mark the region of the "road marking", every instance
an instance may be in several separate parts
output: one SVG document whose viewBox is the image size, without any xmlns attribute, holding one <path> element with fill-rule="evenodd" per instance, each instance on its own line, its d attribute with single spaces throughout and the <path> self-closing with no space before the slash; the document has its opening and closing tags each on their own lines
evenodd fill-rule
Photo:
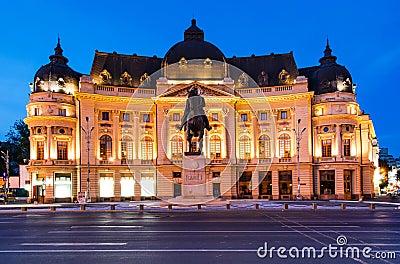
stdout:
<svg viewBox="0 0 400 264">
<path fill-rule="evenodd" d="M 365 243 L 363 244 L 359 243 L 361 244 L 349 244 L 346 246 L 400 246 L 400 244 L 396 243 L 398 244 L 393 244 L 377 243 Z"/>
<path fill-rule="evenodd" d="M 339 226 L 325 226 L 321 225 L 317 226 L 301 225 L 295 226 L 297 225 L 285 225 L 280 227 L 300 228 L 298 227 L 307 228 L 360 228 L 360 226 L 345 226 L 347 225 Z"/>
<path fill-rule="evenodd" d="M 124 246 L 128 244 L 126 243 L 22 243 L 19 245 L 24 246 Z"/>
<path fill-rule="evenodd" d="M 95 225 L 92 225 L 88 226 L 71 226 L 72 229 L 89 228 L 143 228 L 143 226 L 139 226 L 135 225 L 130 226 L 118 225 L 119 226 L 114 225 L 114 226 L 101 225 L 93 226 Z"/>
<path fill-rule="evenodd" d="M 283 230 L 279 231 L 275 230 L 208 230 L 210 231 L 204 230 L 69 230 L 71 231 L 65 230 L 61 230 L 59 231 L 49 231 L 48 233 L 52 234 L 57 233 L 117 233 L 294 233 L 294 230 Z M 389 231 L 373 231 L 359 230 L 355 231 L 343 230 L 322 230 L 324 231 L 318 230 L 305 230 L 301 233 L 383 233 L 387 234 Z M 400 231 L 390 231 L 391 234 L 396 233 L 400 233 Z"/>
<path fill-rule="evenodd" d="M 206 252 L 227 252 L 231 253 L 252 252 L 257 252 L 257 249 L 60 249 L 52 250 L 35 249 L 31 250 L 0 250 L 0 253 L 64 253 L 87 252 L 135 252 L 139 253 L 144 252 L 189 252 L 193 253 Z M 400 251 L 390 251 L 396 253 L 397 255 Z M 316 252 L 321 252 L 321 250 L 316 250 Z M 276 252 L 279 250 L 275 249 L 274 252 Z M 378 252 L 376 251 L 370 251 L 373 252 Z"/>
</svg>

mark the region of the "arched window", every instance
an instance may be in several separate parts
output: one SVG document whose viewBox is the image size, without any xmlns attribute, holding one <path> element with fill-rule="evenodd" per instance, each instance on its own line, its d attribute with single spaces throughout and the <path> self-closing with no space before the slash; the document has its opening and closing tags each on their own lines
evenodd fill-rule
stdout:
<svg viewBox="0 0 400 264">
<path fill-rule="evenodd" d="M 279 137 L 279 153 L 280 157 L 282 157 L 286 158 L 291 157 L 291 140 L 289 135 L 285 133 Z"/>
<path fill-rule="evenodd" d="M 250 142 L 250 138 L 247 136 L 242 136 L 239 140 L 239 159 L 247 159 L 247 160 L 251 159 L 251 153 Z"/>
<path fill-rule="evenodd" d="M 147 136 L 143 138 L 141 144 L 141 156 L 142 160 L 152 160 L 153 158 L 153 140 L 148 136 Z"/>
<path fill-rule="evenodd" d="M 129 164 L 129 161 L 133 160 L 133 142 L 131 138 L 127 136 L 123 136 L 121 143 L 121 163 L 124 164 Z"/>
<path fill-rule="evenodd" d="M 100 158 L 103 160 L 108 160 L 112 155 L 112 138 L 108 135 L 104 135 L 100 137 Z"/>
<path fill-rule="evenodd" d="M 219 136 L 213 135 L 210 139 L 210 154 L 212 158 L 220 158 L 221 156 L 221 140 Z"/>
<path fill-rule="evenodd" d="M 183 141 L 181 136 L 174 136 L 171 140 L 171 155 L 172 159 L 182 159 L 183 149 Z"/>
<path fill-rule="evenodd" d="M 259 143 L 258 141 L 259 149 L 259 158 L 268 158 L 271 156 L 270 149 L 270 138 L 266 135 L 261 135 L 259 138 Z"/>
</svg>

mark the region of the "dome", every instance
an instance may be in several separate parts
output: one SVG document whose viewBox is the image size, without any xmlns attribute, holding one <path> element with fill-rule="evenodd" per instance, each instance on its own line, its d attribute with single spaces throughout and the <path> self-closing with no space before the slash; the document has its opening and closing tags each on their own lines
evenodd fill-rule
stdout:
<svg viewBox="0 0 400 264">
<path fill-rule="evenodd" d="M 38 92 L 50 90 L 51 91 L 65 93 L 70 92 L 70 89 L 66 88 L 72 86 L 77 88 L 78 86 L 79 80 L 82 74 L 75 71 L 67 65 L 68 59 L 62 55 L 63 50 L 60 45 L 60 39 L 58 39 L 58 43 L 55 49 L 54 55 L 49 56 L 50 61 L 51 62 L 39 68 L 34 77 L 34 82 L 32 86 L 32 92 Z M 57 85 L 50 88 L 49 82 L 53 82 Z"/>
<path fill-rule="evenodd" d="M 320 64 L 319 68 L 314 74 L 313 78 L 314 82 L 314 88 L 315 94 L 320 94 L 329 93 L 337 91 L 354 93 L 353 88 L 352 78 L 350 72 L 343 66 L 336 63 L 337 56 L 332 56 L 328 41 L 324 52 L 324 56 L 319 60 Z"/>
<path fill-rule="evenodd" d="M 225 61 L 225 57 L 221 51 L 214 45 L 204 40 L 204 31 L 197 27 L 195 19 L 192 19 L 192 24 L 184 33 L 184 41 L 179 42 L 170 48 L 166 54 L 164 58 L 163 65 L 177 63 L 183 58 L 187 61 L 193 59 L 209 59 L 223 62 Z"/>
</svg>

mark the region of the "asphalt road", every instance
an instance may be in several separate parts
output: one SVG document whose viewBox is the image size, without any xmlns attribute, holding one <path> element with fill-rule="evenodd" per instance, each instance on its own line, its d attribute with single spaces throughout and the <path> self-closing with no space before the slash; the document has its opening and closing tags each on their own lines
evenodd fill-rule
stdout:
<svg viewBox="0 0 400 264">
<path fill-rule="evenodd" d="M 236 211 L 208 211 L 192 212 L 188 211 L 154 212 L 36 212 L 0 214 L 0 263 L 85 263 L 89 264 L 114 263 L 284 263 L 399 263 L 400 255 L 400 211 L 337 210 L 317 211 L 305 210 L 289 211 L 240 210 Z M 301 257 L 302 247 L 314 247 L 316 251 L 316 258 Z M 362 252 L 366 247 L 370 247 L 369 256 L 376 257 L 375 253 L 386 255 L 386 259 L 365 258 Z M 360 258 L 355 258 L 349 250 L 348 257 L 343 253 L 350 247 L 360 248 Z M 328 252 L 329 245 L 338 247 Z M 278 247 L 284 247 L 286 251 L 281 250 L 279 255 Z M 342 236 L 340 241 L 338 246 L 337 236 Z M 336 253 L 336 259 L 329 255 Z M 264 250 L 266 242 L 268 251 Z"/>
</svg>

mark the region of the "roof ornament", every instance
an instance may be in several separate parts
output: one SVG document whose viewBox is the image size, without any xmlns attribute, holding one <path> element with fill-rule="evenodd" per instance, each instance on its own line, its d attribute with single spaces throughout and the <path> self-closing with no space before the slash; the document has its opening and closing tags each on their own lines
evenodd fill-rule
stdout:
<svg viewBox="0 0 400 264">
<path fill-rule="evenodd" d="M 59 34 L 58 33 L 58 38 L 57 45 L 54 49 L 54 55 L 49 56 L 50 61 L 53 62 L 57 63 L 66 64 L 69 60 L 65 57 L 63 55 L 63 49 L 61 47 Z"/>
<path fill-rule="evenodd" d="M 321 65 L 337 64 L 336 63 L 336 61 L 337 57 L 332 55 L 332 50 L 329 45 L 329 40 L 327 36 L 325 51 L 324 49 L 324 55 L 319 61 Z"/>
</svg>

